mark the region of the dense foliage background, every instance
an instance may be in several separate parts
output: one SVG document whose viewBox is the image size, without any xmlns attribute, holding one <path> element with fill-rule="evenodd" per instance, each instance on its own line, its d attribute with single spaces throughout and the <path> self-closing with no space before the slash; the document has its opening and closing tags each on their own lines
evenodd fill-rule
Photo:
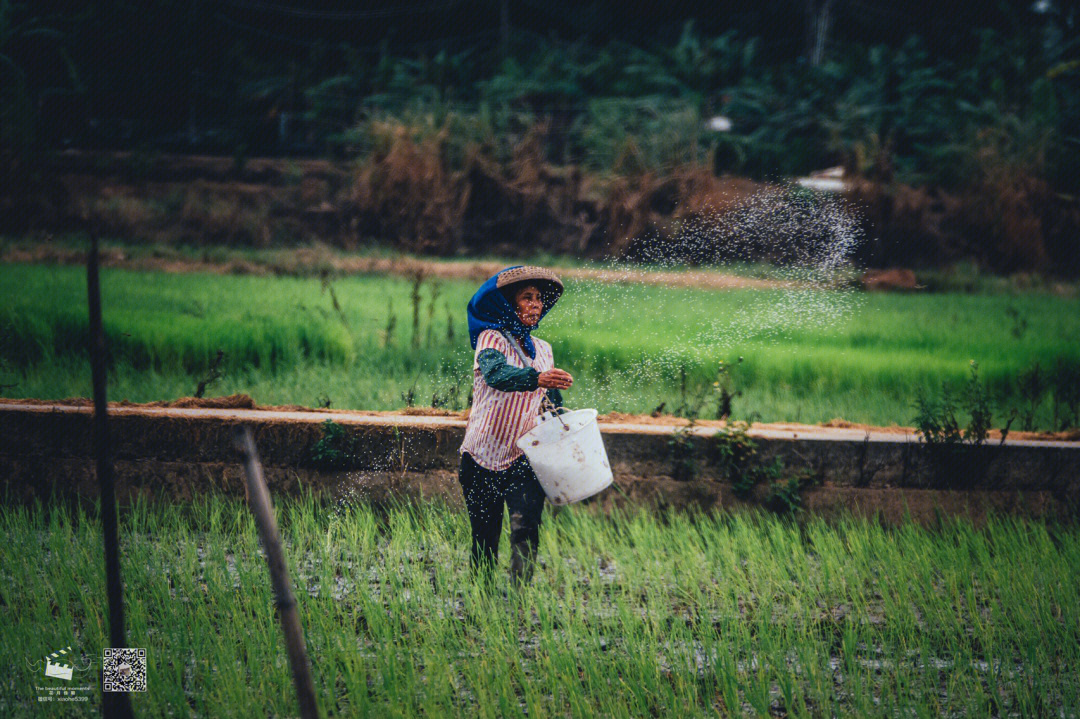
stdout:
<svg viewBox="0 0 1080 719">
<path fill-rule="evenodd" d="M 402 139 L 429 148 L 444 172 L 465 171 L 477 154 L 508 168 L 532 133 L 540 161 L 603 180 L 694 167 L 761 180 L 775 180 L 838 164 L 871 183 L 857 195 L 893 249 L 875 258 L 884 262 L 939 262 L 970 256 L 1000 271 L 1074 272 L 1080 171 L 1080 11 L 1063 2 L 930 3 L 918 0 L 833 0 L 653 3 L 467 0 L 366 3 L 233 0 L 222 2 L 13 3 L 0 1 L 0 97 L 5 204 L 34 185 L 42 154 L 69 147 L 224 154 L 242 164 L 248 156 L 307 156 L 378 162 Z M 717 131 L 709 122 L 718 115 L 731 121 L 730 131 Z M 380 220 L 372 232 L 397 236 Z"/>
</svg>

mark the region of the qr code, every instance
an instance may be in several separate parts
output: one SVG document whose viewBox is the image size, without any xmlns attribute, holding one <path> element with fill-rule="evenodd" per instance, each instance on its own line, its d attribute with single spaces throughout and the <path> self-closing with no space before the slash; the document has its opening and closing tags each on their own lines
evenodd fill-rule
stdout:
<svg viewBox="0 0 1080 719">
<path fill-rule="evenodd" d="M 104 648 L 103 653 L 103 687 L 105 692 L 146 692 L 147 672 L 146 650 L 139 648 Z"/>
</svg>

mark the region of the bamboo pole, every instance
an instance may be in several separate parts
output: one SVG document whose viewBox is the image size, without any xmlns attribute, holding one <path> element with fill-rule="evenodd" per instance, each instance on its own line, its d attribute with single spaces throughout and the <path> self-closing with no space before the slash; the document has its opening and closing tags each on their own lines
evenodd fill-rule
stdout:
<svg viewBox="0 0 1080 719">
<path fill-rule="evenodd" d="M 113 466 L 111 456 L 108 426 L 105 359 L 106 347 L 103 330 L 98 267 L 98 236 L 93 230 L 90 236 L 91 245 L 87 260 L 87 282 L 91 357 L 94 400 L 93 433 L 96 455 L 96 471 L 99 487 L 102 519 L 109 618 L 110 645 L 114 648 L 127 647 L 124 616 L 123 591 L 119 558 L 118 535 Z M 105 717 L 125 719 L 133 717 L 129 694 L 125 692 L 103 692 L 103 713 Z"/>
<path fill-rule="evenodd" d="M 308 656 L 285 558 L 275 517 L 250 428 L 244 426 L 238 427 L 234 435 L 234 443 L 242 455 L 249 503 L 255 517 L 263 547 L 267 558 L 275 599 L 293 675 L 301 716 L 305 719 L 318 719 L 318 712 Z"/>
</svg>

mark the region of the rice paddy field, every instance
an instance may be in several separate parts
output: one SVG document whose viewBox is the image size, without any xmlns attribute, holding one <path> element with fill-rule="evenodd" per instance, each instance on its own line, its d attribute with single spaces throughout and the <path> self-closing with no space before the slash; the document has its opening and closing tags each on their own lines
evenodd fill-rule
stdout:
<svg viewBox="0 0 1080 719">
<path fill-rule="evenodd" d="M 921 387 L 938 392 L 943 382 L 957 387 L 969 377 L 970 362 L 1003 402 L 994 423 L 1004 425 L 1004 407 L 1028 405 L 1019 378 L 1033 367 L 1080 366 L 1080 299 L 1041 292 L 877 294 L 846 290 L 711 290 L 568 279 L 566 292 L 535 333 L 553 343 L 557 364 L 576 376 L 566 403 L 611 412 L 648 413 L 664 404 L 665 412 L 715 417 L 721 388 L 738 393 L 732 406 L 737 420 L 822 422 L 836 417 L 881 425 L 912 423 L 914 397 Z M 103 269 L 102 284 L 106 334 L 111 354 L 109 399 L 139 402 L 191 396 L 221 350 L 220 378 L 208 385 L 206 396 L 248 393 L 260 404 L 387 410 L 412 405 L 465 409 L 471 387 L 471 358 L 464 307 L 475 288 L 474 282 L 428 278 L 420 283 L 398 276 L 353 275 L 322 282 L 320 278 L 191 274 Z M 91 395 L 87 334 L 85 271 L 79 267 L 5 263 L 0 268 L 0 392 L 3 396 L 54 399 Z M 1035 428 L 1058 429 L 1051 414 L 1055 390 L 1043 381 Z"/>
<path fill-rule="evenodd" d="M 484 581 L 475 581 L 467 565 L 468 521 L 464 514 L 439 503 L 411 506 L 334 505 L 304 497 L 280 503 L 278 512 L 322 711 L 329 716 L 637 716 L 1074 717 L 1080 704 L 1080 545 L 1078 529 L 992 516 L 983 528 L 951 519 L 930 530 L 910 523 L 889 529 L 862 519 L 790 521 L 763 514 L 662 514 L 630 510 L 606 515 L 578 505 L 544 519 L 539 566 L 532 584 L 515 589 L 506 578 L 506 562 Z M 292 716 L 296 703 L 266 568 L 250 513 L 241 501 L 210 498 L 188 505 L 136 504 L 122 512 L 120 532 L 129 644 L 148 650 L 147 692 L 131 695 L 138 716 Z M 0 585 L 0 655 L 8 671 L 0 682 L 0 715 L 83 716 L 98 711 L 100 693 L 87 704 L 36 705 L 31 688 L 40 683 L 28 661 L 70 644 L 77 661 L 98 660 L 108 642 L 100 524 L 94 509 L 4 505 L 0 512 L 5 554 Z M 94 669 L 83 684 L 99 686 Z"/>
</svg>

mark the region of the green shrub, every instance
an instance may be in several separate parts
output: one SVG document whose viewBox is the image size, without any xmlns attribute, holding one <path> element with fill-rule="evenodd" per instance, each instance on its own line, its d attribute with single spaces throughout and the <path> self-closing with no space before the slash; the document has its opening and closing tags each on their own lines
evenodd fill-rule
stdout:
<svg viewBox="0 0 1080 719">
<path fill-rule="evenodd" d="M 360 450 L 360 438 L 351 433 L 342 425 L 328 419 L 320 425 L 322 429 L 322 437 L 312 445 L 308 453 L 308 463 L 316 469 L 325 470 L 346 470 L 355 468 L 359 464 Z"/>
</svg>

